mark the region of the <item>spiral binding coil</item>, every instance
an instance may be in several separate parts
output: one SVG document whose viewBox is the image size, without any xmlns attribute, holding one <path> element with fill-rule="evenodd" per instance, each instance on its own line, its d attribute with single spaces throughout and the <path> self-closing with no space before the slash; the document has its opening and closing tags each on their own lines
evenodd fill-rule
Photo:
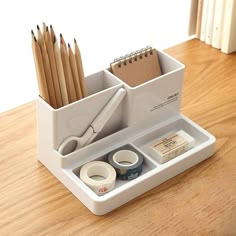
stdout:
<svg viewBox="0 0 236 236">
<path fill-rule="evenodd" d="M 139 60 L 139 59 L 143 59 L 143 57 L 148 57 L 149 55 L 153 55 L 153 48 L 149 46 L 146 47 L 141 49 L 130 53 L 115 59 L 113 63 L 111 64 L 118 64 L 118 67 L 121 67 L 122 65 L 127 66 L 125 65 L 133 63 L 135 62 Z"/>
</svg>

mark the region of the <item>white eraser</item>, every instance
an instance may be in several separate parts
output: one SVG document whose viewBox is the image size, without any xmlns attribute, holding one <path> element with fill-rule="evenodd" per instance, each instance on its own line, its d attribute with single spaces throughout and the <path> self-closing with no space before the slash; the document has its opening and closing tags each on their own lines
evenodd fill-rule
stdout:
<svg viewBox="0 0 236 236">
<path fill-rule="evenodd" d="M 150 146 L 150 152 L 158 161 L 158 162 L 162 164 L 168 161 L 185 152 L 193 147 L 195 142 L 195 139 L 184 131 L 183 130 L 179 130 L 179 131 L 168 136 L 158 140 Z"/>
</svg>

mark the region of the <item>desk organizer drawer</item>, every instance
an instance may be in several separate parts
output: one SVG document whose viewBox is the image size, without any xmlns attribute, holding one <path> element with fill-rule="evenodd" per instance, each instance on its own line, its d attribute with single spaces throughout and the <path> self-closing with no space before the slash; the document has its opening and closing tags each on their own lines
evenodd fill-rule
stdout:
<svg viewBox="0 0 236 236">
<path fill-rule="evenodd" d="M 215 138 L 206 131 L 180 113 L 180 108 L 183 80 L 184 65 L 159 50 L 158 55 L 163 74 L 156 78 L 136 87 L 132 88 L 115 76 L 108 70 L 104 70 L 87 77 L 86 81 L 89 95 L 85 98 L 56 110 L 52 108 L 39 97 L 37 104 L 38 142 L 38 159 L 94 214 L 103 215 L 182 172 L 214 154 Z M 92 161 L 108 161 L 108 154 L 122 147 L 128 147 L 143 156 L 144 161 L 141 174 L 137 178 L 130 180 L 121 180 L 117 178 L 113 189 L 103 195 L 98 195 L 80 179 L 80 170 L 83 165 Z M 92 143 L 66 155 L 59 154 L 58 149 L 63 140 L 71 136 L 81 137 L 105 105 L 116 93 L 121 88 L 125 89 L 126 95 L 116 109 L 104 127 Z M 150 145 L 155 141 L 181 129 L 192 137 L 196 141 L 191 149 L 162 164 L 157 159 L 150 151 Z"/>
</svg>

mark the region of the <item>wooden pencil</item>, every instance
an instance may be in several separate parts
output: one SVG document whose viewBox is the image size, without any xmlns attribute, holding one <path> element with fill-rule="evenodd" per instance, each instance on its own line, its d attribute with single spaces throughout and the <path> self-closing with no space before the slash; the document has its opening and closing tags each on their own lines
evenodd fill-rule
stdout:
<svg viewBox="0 0 236 236">
<path fill-rule="evenodd" d="M 50 104 L 53 108 L 57 108 L 56 98 L 55 94 L 53 81 L 51 71 L 49 60 L 45 44 L 43 37 L 43 36 L 38 25 L 37 24 L 38 41 L 41 51 L 43 60 L 43 64 L 45 72 L 47 83 L 50 100 Z"/>
<path fill-rule="evenodd" d="M 40 48 L 38 44 L 37 40 L 34 35 L 33 31 L 31 31 L 32 37 L 32 48 L 34 60 L 37 76 L 38 83 L 40 94 L 41 97 L 49 104 L 50 104 L 50 100 L 47 86 L 45 72 L 44 73 L 43 61 Z"/>
<path fill-rule="evenodd" d="M 49 30 L 48 31 L 48 27 L 46 27 L 45 36 L 44 35 L 45 41 L 45 43 L 49 59 L 51 71 L 53 81 L 55 92 L 56 99 L 57 105 L 58 108 L 63 106 L 61 94 L 59 82 L 57 71 L 56 63 L 54 53 L 53 46 Z"/>
<path fill-rule="evenodd" d="M 79 76 L 76 63 L 74 54 L 70 46 L 70 44 L 68 44 L 68 48 L 69 60 L 72 73 L 72 75 L 74 83 L 76 94 L 77 98 L 80 99 L 83 97 L 82 94 L 81 88 L 80 85 Z"/>
<path fill-rule="evenodd" d="M 83 97 L 86 97 L 87 95 L 87 90 L 86 83 L 84 78 L 84 74 L 82 62 L 81 55 L 79 48 L 77 44 L 76 39 L 74 39 L 74 48 L 76 63 L 79 75 L 81 89 Z"/>
<path fill-rule="evenodd" d="M 43 21 L 43 37 L 45 41 L 46 29 L 47 27 L 45 23 Z"/>
<path fill-rule="evenodd" d="M 60 34 L 60 38 L 61 46 L 62 44 L 65 48 L 67 52 L 67 46 L 65 41 L 61 33 Z"/>
<path fill-rule="evenodd" d="M 68 54 L 66 48 L 66 46 L 64 42 L 63 36 L 60 33 L 60 50 L 63 67 L 67 90 L 69 101 L 70 103 L 76 101 L 77 99 L 77 98 L 76 94 L 73 80 L 72 75 L 71 69 L 70 66 Z"/>
<path fill-rule="evenodd" d="M 51 24 L 50 26 L 50 33 L 52 44 L 54 44 L 54 41 L 55 33 L 53 28 Z"/>
<path fill-rule="evenodd" d="M 62 98 L 62 102 L 64 106 L 70 103 L 69 102 L 67 91 L 65 79 L 64 73 L 63 66 L 61 58 L 60 51 L 56 38 L 55 34 L 53 43 L 54 53 L 55 57 L 56 65 L 58 76 L 60 87 L 61 94 Z"/>
</svg>

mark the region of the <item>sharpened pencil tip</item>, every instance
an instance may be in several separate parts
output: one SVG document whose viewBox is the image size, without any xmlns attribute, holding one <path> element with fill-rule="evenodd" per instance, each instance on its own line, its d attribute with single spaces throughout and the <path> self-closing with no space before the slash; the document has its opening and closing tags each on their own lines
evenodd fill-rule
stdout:
<svg viewBox="0 0 236 236">
<path fill-rule="evenodd" d="M 53 28 L 51 24 L 50 25 L 50 29 L 52 29 Z"/>
<path fill-rule="evenodd" d="M 33 30 L 31 30 L 31 33 L 34 37 L 34 33 Z"/>
<path fill-rule="evenodd" d="M 74 39 L 74 43 L 77 43 L 75 37 Z"/>
<path fill-rule="evenodd" d="M 46 26 L 46 32 L 48 32 L 48 26 Z"/>
<path fill-rule="evenodd" d="M 56 42 L 56 36 L 54 36 L 54 40 L 53 41 L 55 45 Z"/>
<path fill-rule="evenodd" d="M 37 29 L 40 30 L 39 24 L 38 26 L 37 24 Z"/>
<path fill-rule="evenodd" d="M 68 46 L 70 49 L 70 44 L 68 42 Z"/>
<path fill-rule="evenodd" d="M 61 39 L 63 37 L 61 33 L 60 34 Z"/>
<path fill-rule="evenodd" d="M 37 40 L 35 36 L 34 37 L 34 41 L 37 42 Z"/>
</svg>

